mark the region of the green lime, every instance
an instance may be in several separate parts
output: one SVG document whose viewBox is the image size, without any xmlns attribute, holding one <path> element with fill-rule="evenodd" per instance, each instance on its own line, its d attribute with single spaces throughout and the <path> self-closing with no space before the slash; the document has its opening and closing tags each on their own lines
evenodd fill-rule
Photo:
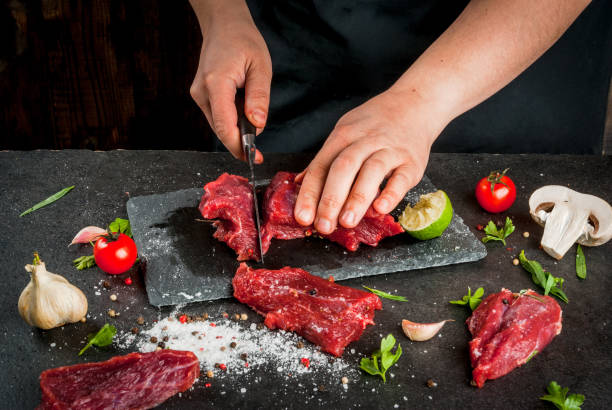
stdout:
<svg viewBox="0 0 612 410">
<path fill-rule="evenodd" d="M 408 204 L 399 218 L 399 222 L 408 234 L 416 238 L 422 240 L 426 240 L 441 236 L 451 222 L 453 214 L 453 210 L 450 200 L 444 191 L 438 189 L 438 191 L 421 196 L 417 204 L 413 208 Z"/>
</svg>

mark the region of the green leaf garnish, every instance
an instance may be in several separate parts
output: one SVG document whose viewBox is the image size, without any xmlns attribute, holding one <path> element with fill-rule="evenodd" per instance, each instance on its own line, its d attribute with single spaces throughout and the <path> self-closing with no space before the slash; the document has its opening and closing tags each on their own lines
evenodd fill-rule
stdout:
<svg viewBox="0 0 612 410">
<path fill-rule="evenodd" d="M 562 286 L 564 282 L 563 278 L 554 276 L 549 272 L 545 271 L 537 261 L 533 260 L 528 260 L 525 255 L 523 249 L 519 255 L 519 260 L 523 268 L 532 275 L 532 281 L 537 285 L 544 289 L 544 295 L 552 294 L 567 304 L 569 301 L 562 289 Z"/>
<path fill-rule="evenodd" d="M 514 232 L 515 228 L 510 218 L 506 217 L 505 223 L 504 227 L 498 230 L 496 226 L 493 221 L 489 221 L 487 225 L 484 229 L 486 236 L 482 238 L 482 242 L 486 243 L 492 240 L 497 241 L 501 241 L 505 246 L 506 244 L 505 238 L 507 238 L 510 234 Z"/>
<path fill-rule="evenodd" d="M 562 388 L 556 381 L 551 381 L 547 388 L 548 394 L 540 397 L 541 400 L 548 401 L 554 404 L 559 410 L 581 410 L 581 406 L 585 400 L 585 396 L 581 394 L 572 394 L 568 396 L 569 388 Z"/>
<path fill-rule="evenodd" d="M 399 343 L 394 354 L 392 351 L 396 341 L 391 333 L 381 340 L 380 349 L 378 349 L 372 354 L 371 358 L 362 358 L 360 362 L 360 368 L 371 375 L 379 375 L 386 384 L 386 371 L 398 361 L 402 354 L 401 346 Z"/>
<path fill-rule="evenodd" d="M 408 301 L 405 297 L 396 295 L 393 295 L 379 290 L 370 288 L 364 285 L 362 285 L 364 288 L 378 296 L 384 298 L 392 300 L 406 302 Z"/>
<path fill-rule="evenodd" d="M 482 297 L 484 294 L 484 290 L 481 286 L 475 291 L 473 295 L 471 293 L 471 289 L 472 288 L 468 287 L 468 294 L 463 296 L 461 300 L 456 300 L 448 302 L 452 304 L 463 305 L 468 305 L 472 311 L 476 309 L 482 301 Z"/>
<path fill-rule="evenodd" d="M 584 254 L 580 245 L 580 244 L 577 245 L 576 260 L 576 273 L 578 277 L 582 279 L 586 279 L 587 272 L 586 267 L 586 262 Z"/>
<path fill-rule="evenodd" d="M 79 270 L 81 270 L 96 266 L 94 255 L 87 255 L 78 258 L 74 260 L 73 261 L 74 266 Z"/>
<path fill-rule="evenodd" d="M 130 237 L 131 239 L 132 235 L 131 226 L 129 220 L 127 219 L 117 218 L 113 221 L 109 225 L 108 231 L 114 233 L 122 233 Z"/>
<path fill-rule="evenodd" d="M 69 187 L 65 188 L 33 206 L 20 214 L 19 217 L 21 217 L 25 215 L 52 203 L 59 199 L 65 195 L 70 191 L 76 187 L 74 185 Z"/>
<path fill-rule="evenodd" d="M 80 356 L 88 349 L 93 345 L 100 347 L 102 347 L 110 345 L 117 331 L 114 325 L 105 324 L 97 333 L 89 338 L 89 342 L 85 346 L 78 354 Z"/>
<path fill-rule="evenodd" d="M 539 353 L 537 349 L 536 349 L 534 350 L 533 350 L 531 354 L 528 357 L 525 363 L 527 363 L 535 356 Z"/>
</svg>

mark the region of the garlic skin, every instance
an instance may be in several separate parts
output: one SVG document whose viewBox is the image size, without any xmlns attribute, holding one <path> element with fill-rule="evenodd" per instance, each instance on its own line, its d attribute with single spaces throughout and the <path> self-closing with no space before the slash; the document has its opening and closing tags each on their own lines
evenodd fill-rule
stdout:
<svg viewBox="0 0 612 410">
<path fill-rule="evenodd" d="M 87 314 L 88 302 L 82 291 L 70 283 L 62 276 L 48 272 L 43 261 L 35 265 L 26 264 L 25 269 L 31 273 L 31 280 L 22 292 L 18 302 L 18 309 L 21 316 L 29 325 L 44 329 L 49 329 L 61 326 L 67 323 L 73 323 L 81 320 Z"/>
<path fill-rule="evenodd" d="M 455 320 L 450 319 L 435 323 L 417 323 L 406 320 L 402 320 L 402 328 L 405 334 L 410 340 L 415 341 L 426 341 L 430 339 L 437 334 L 446 322 Z"/>
</svg>

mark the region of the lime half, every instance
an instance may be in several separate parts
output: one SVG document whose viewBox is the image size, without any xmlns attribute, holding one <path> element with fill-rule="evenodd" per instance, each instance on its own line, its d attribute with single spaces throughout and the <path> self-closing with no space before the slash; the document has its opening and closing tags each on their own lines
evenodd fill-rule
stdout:
<svg viewBox="0 0 612 410">
<path fill-rule="evenodd" d="M 421 240 L 426 240 L 441 236 L 452 220 L 453 212 L 452 206 L 450 200 L 444 191 L 438 189 L 438 191 L 421 196 L 417 204 L 413 208 L 408 204 L 399 218 L 399 222 L 406 231 L 412 236 Z"/>
</svg>

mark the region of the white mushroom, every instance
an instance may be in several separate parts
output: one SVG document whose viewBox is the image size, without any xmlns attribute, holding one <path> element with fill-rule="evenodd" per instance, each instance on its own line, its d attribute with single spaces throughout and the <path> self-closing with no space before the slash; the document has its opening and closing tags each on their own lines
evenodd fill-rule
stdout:
<svg viewBox="0 0 612 410">
<path fill-rule="evenodd" d="M 533 192 L 529 200 L 530 213 L 532 217 L 539 225 L 544 226 L 544 232 L 541 242 L 542 247 L 548 254 L 557 259 L 561 259 L 572 246 L 576 242 L 586 246 L 595 246 L 603 244 L 612 238 L 612 207 L 605 201 L 595 196 L 577 192 L 563 186 L 549 185 L 540 188 Z"/>
</svg>

